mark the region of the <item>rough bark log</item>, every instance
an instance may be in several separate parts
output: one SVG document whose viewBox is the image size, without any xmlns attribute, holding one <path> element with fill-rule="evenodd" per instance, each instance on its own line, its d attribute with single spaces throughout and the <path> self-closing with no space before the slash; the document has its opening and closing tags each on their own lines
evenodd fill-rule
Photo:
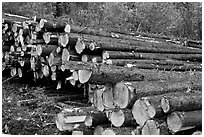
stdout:
<svg viewBox="0 0 204 137">
<path fill-rule="evenodd" d="M 55 51 L 57 49 L 58 45 L 39 45 L 41 44 L 37 45 L 36 50 L 37 54 L 42 57 L 44 57 L 49 56 L 51 52 Z"/>
<path fill-rule="evenodd" d="M 103 131 L 102 134 L 103 135 L 132 135 L 132 131 L 134 130 L 134 127 L 123 127 L 117 128 L 111 127 L 113 128 L 108 128 Z"/>
<path fill-rule="evenodd" d="M 171 60 L 153 60 L 137 59 L 110 59 L 106 60 L 106 63 L 110 65 L 124 66 L 128 64 L 148 64 L 163 65 L 181 65 L 190 64 L 194 65 L 193 64 L 191 61 L 190 63 L 185 61 Z"/>
<path fill-rule="evenodd" d="M 174 133 L 180 131 L 189 129 L 193 128 L 197 126 L 201 126 L 202 124 L 202 110 L 199 110 L 195 111 L 179 112 L 174 112 L 168 116 L 167 120 L 168 128 Z"/>
<path fill-rule="evenodd" d="M 122 80 L 127 81 L 138 81 L 145 80 L 152 81 L 157 80 L 176 79 L 190 79 L 194 77 L 195 78 L 200 78 L 201 74 L 200 72 L 171 72 L 165 71 L 147 70 L 135 68 L 131 68 L 125 67 L 116 66 L 101 64 L 92 63 L 84 62 L 68 61 L 70 62 L 65 62 L 65 69 L 72 70 L 91 70 L 92 72 L 92 74 L 89 80 L 90 83 L 100 84 L 111 83 L 116 83 L 122 81 Z"/>
<path fill-rule="evenodd" d="M 202 62 L 202 54 L 171 54 L 163 53 L 165 54 L 161 53 L 139 53 L 129 52 L 113 51 L 104 51 L 102 56 L 104 60 L 105 59 L 149 59 L 158 60 L 171 59 L 187 61 L 193 61 Z"/>
<path fill-rule="evenodd" d="M 177 61 L 175 61 L 174 65 L 172 60 L 172 62 L 170 61 L 168 62 L 167 60 L 166 62 L 161 60 L 162 61 L 152 60 L 136 60 L 132 59 L 134 60 L 116 59 L 109 59 L 105 61 L 107 65 L 108 64 L 111 64 L 119 66 L 123 66 L 136 67 L 142 69 L 155 69 L 159 70 L 174 71 L 185 71 L 192 70 L 201 71 L 202 69 L 202 68 L 201 64 L 195 63 L 185 63 L 181 61 L 175 62 Z"/>
<path fill-rule="evenodd" d="M 120 82 L 116 84 L 115 84 L 113 92 L 114 98 L 114 104 L 119 107 L 122 108 L 131 108 L 136 100 L 140 98 L 141 97 L 147 96 L 158 95 L 167 93 L 178 92 L 183 92 L 191 90 L 202 90 L 202 80 L 195 77 L 189 80 L 188 79 L 184 80 L 177 80 L 155 81 L 149 82 L 151 81 L 131 82 Z"/>
<path fill-rule="evenodd" d="M 49 32 L 60 32 L 60 33 L 64 32 L 69 33 L 70 31 L 70 24 L 69 26 L 66 22 L 62 21 L 59 21 L 56 23 L 43 19 L 41 19 L 39 25 L 40 23 L 40 28 L 43 29 L 44 29 Z"/>
<path fill-rule="evenodd" d="M 142 45 L 134 44 L 136 45 L 130 45 L 121 43 L 117 43 L 99 42 L 98 43 L 94 43 L 89 45 L 89 49 L 93 51 L 96 50 L 102 50 L 117 51 L 136 52 L 153 53 L 161 53 L 178 54 L 200 54 L 201 52 L 200 50 L 194 49 L 189 49 L 185 47 L 167 47 L 163 46 L 163 47 L 159 45 L 151 45 L 148 41 L 145 45 L 145 43 Z"/>
<path fill-rule="evenodd" d="M 166 96 L 162 97 L 161 102 L 161 106 L 164 112 L 166 113 L 170 113 L 176 111 L 189 111 L 198 110 L 202 109 L 202 95 L 197 93 L 187 93 L 183 92 L 185 93 L 176 93 L 165 95 Z"/>
<path fill-rule="evenodd" d="M 142 129 L 142 135 L 169 135 L 170 133 L 168 129 L 168 127 L 166 121 L 167 120 L 157 119 L 150 119 L 152 120 L 147 120 L 144 125 Z"/>
<path fill-rule="evenodd" d="M 109 121 L 105 113 L 103 112 L 98 112 L 96 111 L 94 112 L 95 111 L 91 112 L 86 115 L 85 124 L 85 125 L 89 127 L 93 127 L 98 125 L 105 124 L 109 123 Z"/>
<path fill-rule="evenodd" d="M 65 68 L 71 70 L 69 69 L 76 70 L 91 70 L 92 72 L 91 76 L 89 80 L 90 84 L 91 83 L 105 84 L 110 82 L 111 83 L 116 83 L 123 80 L 143 80 L 143 76 L 134 71 L 132 71 L 132 69 L 115 66 L 102 65 L 98 65 L 90 63 L 76 62 L 72 62 L 70 61 L 65 64 Z M 72 64 L 74 65 L 71 65 Z"/>
<path fill-rule="evenodd" d="M 132 114 L 132 111 L 128 109 L 122 109 L 118 110 L 113 110 L 110 116 L 110 120 L 113 126 L 114 125 L 116 127 L 122 127 L 135 126 L 137 125 L 135 120 Z"/>
</svg>

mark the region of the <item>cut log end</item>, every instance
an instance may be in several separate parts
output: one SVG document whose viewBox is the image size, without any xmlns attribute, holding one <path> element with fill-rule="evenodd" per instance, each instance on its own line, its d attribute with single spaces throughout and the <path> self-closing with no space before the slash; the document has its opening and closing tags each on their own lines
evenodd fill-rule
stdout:
<svg viewBox="0 0 204 137">
<path fill-rule="evenodd" d="M 95 127 L 93 135 L 102 135 L 102 134 L 104 130 L 104 128 L 103 127 L 99 125 L 100 126 L 97 126 Z"/>
<path fill-rule="evenodd" d="M 142 99 L 138 99 L 134 104 L 132 110 L 132 112 L 133 116 L 137 123 L 141 126 L 143 126 L 145 122 L 149 119 L 150 119 L 150 118 L 147 112 L 147 107 L 143 100 Z"/>
<path fill-rule="evenodd" d="M 125 119 L 123 111 L 119 110 L 120 111 L 114 111 L 112 112 L 110 117 L 111 121 L 111 122 L 115 127 L 119 127 L 123 125 L 121 124 L 123 124 Z"/>
<path fill-rule="evenodd" d="M 131 94 L 128 88 L 124 83 L 125 82 L 120 82 L 116 84 L 113 91 L 114 93 L 113 92 L 114 96 L 114 104 L 119 107 L 121 108 L 125 108 L 127 107 L 130 100 L 130 94 Z"/>
<path fill-rule="evenodd" d="M 182 122 L 180 116 L 176 113 L 172 113 L 167 119 L 168 128 L 172 131 L 174 132 L 178 132 L 182 127 Z"/>
<path fill-rule="evenodd" d="M 85 121 L 85 125 L 89 127 L 92 126 L 92 120 L 93 122 L 92 117 L 93 116 L 88 115 L 87 114 Z"/>
<path fill-rule="evenodd" d="M 89 44 L 89 48 L 92 52 L 95 48 L 95 42 L 94 44 L 93 42 Z"/>
<path fill-rule="evenodd" d="M 154 120 L 150 120 L 146 121 L 146 122 L 142 129 L 142 135 L 160 135 L 159 131 L 161 131 L 157 128 L 156 124 Z"/>
<path fill-rule="evenodd" d="M 168 99 L 167 99 L 164 97 L 162 97 L 161 102 L 161 108 L 163 109 L 164 113 L 167 113 L 170 109 L 169 103 Z"/>
<path fill-rule="evenodd" d="M 85 43 L 79 38 L 78 37 L 77 42 L 75 46 L 75 49 L 78 54 L 81 54 L 85 48 Z"/>
<path fill-rule="evenodd" d="M 109 56 L 108 52 L 104 52 L 102 55 L 102 58 L 105 60 L 109 58 Z"/>
<path fill-rule="evenodd" d="M 71 29 L 71 26 L 68 24 L 67 23 L 64 29 L 64 32 L 69 33 L 70 33 Z"/>
<path fill-rule="evenodd" d="M 92 71 L 88 70 L 79 70 L 78 72 L 80 84 L 81 82 L 82 84 L 88 82 L 88 81 L 90 78 L 92 74 Z"/>
<path fill-rule="evenodd" d="M 116 135 L 113 130 L 109 129 L 107 129 L 103 131 L 102 134 L 103 135 Z"/>
</svg>

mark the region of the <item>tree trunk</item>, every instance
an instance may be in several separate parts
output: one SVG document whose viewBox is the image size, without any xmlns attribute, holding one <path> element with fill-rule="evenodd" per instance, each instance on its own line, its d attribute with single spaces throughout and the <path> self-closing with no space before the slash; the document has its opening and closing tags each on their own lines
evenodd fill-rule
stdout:
<svg viewBox="0 0 204 137">
<path fill-rule="evenodd" d="M 36 50 L 37 54 L 42 57 L 44 57 L 49 56 L 51 52 L 55 51 L 58 47 L 58 45 L 37 45 Z"/>
<path fill-rule="evenodd" d="M 168 127 L 166 121 L 167 120 L 157 119 L 150 119 L 152 120 L 147 120 L 144 125 L 142 129 L 142 135 L 169 135 L 170 133 L 168 129 Z"/>
<path fill-rule="evenodd" d="M 116 84 L 115 85 L 113 90 L 114 104 L 119 107 L 122 108 L 131 108 L 137 99 L 141 98 L 139 97 L 158 95 L 167 93 L 178 92 L 184 92 L 190 90 L 202 90 L 202 81 L 201 79 L 197 79 L 197 77 L 192 78 L 192 79 L 181 80 L 177 79 L 178 80 L 154 81 L 149 82 L 151 81 L 125 82 L 123 81 Z"/>
<path fill-rule="evenodd" d="M 122 127 L 135 126 L 137 125 L 135 120 L 132 114 L 131 110 L 127 109 L 121 109 L 119 110 L 115 109 L 117 110 L 113 110 L 110 116 L 110 120 L 112 124 L 116 127 Z"/>
<path fill-rule="evenodd" d="M 161 102 L 161 106 L 164 112 L 166 113 L 170 113 L 176 111 L 189 111 L 198 110 L 202 109 L 202 95 L 197 93 L 188 93 L 182 92 L 184 93 L 178 93 L 168 94 L 163 97 L 162 96 Z"/>
<path fill-rule="evenodd" d="M 202 126 L 202 110 L 198 110 L 194 111 L 180 112 L 174 112 L 169 115 L 167 119 L 168 128 L 173 132 L 175 133 L 176 132 L 189 129 L 193 128 L 197 126 Z"/>
<path fill-rule="evenodd" d="M 158 60 L 171 59 L 187 61 L 193 61 L 202 62 L 202 54 L 171 54 L 163 53 L 165 54 L 161 53 L 139 53 L 129 52 L 113 51 L 104 51 L 102 56 L 104 60 L 105 59 L 149 59 Z"/>
<path fill-rule="evenodd" d="M 94 129 L 92 128 L 87 127 L 83 124 L 80 125 L 80 126 L 74 129 L 73 128 L 72 135 L 93 135 Z"/>
</svg>

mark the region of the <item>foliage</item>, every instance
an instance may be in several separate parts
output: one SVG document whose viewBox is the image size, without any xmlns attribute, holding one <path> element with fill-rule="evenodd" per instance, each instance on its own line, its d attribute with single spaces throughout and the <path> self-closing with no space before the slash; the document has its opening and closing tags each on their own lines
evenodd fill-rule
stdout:
<svg viewBox="0 0 204 137">
<path fill-rule="evenodd" d="M 31 16 L 35 15 L 41 17 L 49 19 L 62 19 L 67 21 L 70 23 L 83 26 L 87 26 L 93 28 L 116 31 L 124 32 L 139 31 L 153 33 L 162 33 L 162 34 L 180 37 L 184 37 L 201 40 L 202 38 L 202 3 L 196 2 L 136 2 L 72 2 L 29 2 L 13 2 L 15 3 L 7 2 L 3 2 L 2 5 L 3 12 L 27 16 Z"/>
</svg>

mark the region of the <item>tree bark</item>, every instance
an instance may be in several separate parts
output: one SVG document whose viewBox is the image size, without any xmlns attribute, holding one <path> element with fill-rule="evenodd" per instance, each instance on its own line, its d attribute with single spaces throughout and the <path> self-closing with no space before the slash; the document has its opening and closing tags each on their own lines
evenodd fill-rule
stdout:
<svg viewBox="0 0 204 137">
<path fill-rule="evenodd" d="M 174 112 L 169 115 L 167 119 L 167 122 L 169 130 L 173 132 L 174 133 L 180 131 L 189 129 L 193 128 L 197 126 L 201 126 L 202 124 L 202 110 L 198 110 L 194 111 L 180 112 Z"/>
<path fill-rule="evenodd" d="M 86 115 L 85 124 L 86 126 L 90 127 L 94 127 L 98 125 L 105 124 L 109 123 L 109 121 L 105 113 L 103 112 L 98 112 L 94 111 L 96 112 L 92 111 L 94 112 L 90 112 Z"/>
<path fill-rule="evenodd" d="M 178 93 L 168 94 L 163 97 L 162 96 L 161 102 L 161 106 L 164 112 L 166 113 L 170 113 L 176 111 L 189 111 L 198 110 L 202 109 L 202 95 L 197 93 L 188 93 L 182 92 L 184 93 Z"/>
<path fill-rule="evenodd" d="M 104 60 L 105 59 L 149 59 L 158 60 L 171 59 L 187 61 L 193 61 L 202 62 L 202 54 L 171 54 L 163 53 L 165 54 L 159 53 L 139 53 L 129 52 L 113 51 L 104 51 L 102 56 Z"/>
</svg>

